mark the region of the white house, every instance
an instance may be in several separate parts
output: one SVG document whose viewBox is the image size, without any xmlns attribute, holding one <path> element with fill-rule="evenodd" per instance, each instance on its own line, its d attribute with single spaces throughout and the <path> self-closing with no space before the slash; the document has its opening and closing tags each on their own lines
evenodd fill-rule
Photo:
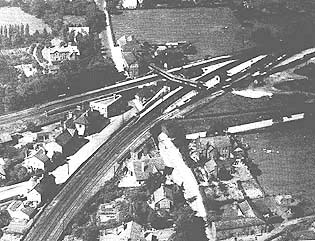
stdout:
<svg viewBox="0 0 315 241">
<path fill-rule="evenodd" d="M 49 157 L 46 155 L 44 150 L 42 149 L 41 149 L 38 151 L 33 155 L 26 158 L 25 159 L 23 163 L 23 166 L 30 170 L 35 170 L 39 169 L 41 170 L 45 170 L 45 165 L 46 167 L 47 162 L 49 162 Z"/>
<path fill-rule="evenodd" d="M 82 115 L 76 119 L 74 121 L 75 127 L 77 131 L 79 136 L 84 136 L 86 133 L 87 127 L 89 123 L 88 118 L 87 120 L 86 114 L 84 114 Z"/>
<path fill-rule="evenodd" d="M 59 152 L 62 153 L 63 149 L 63 147 L 56 142 L 55 141 L 51 141 L 53 142 L 50 142 L 44 145 L 45 150 L 47 151 L 46 155 L 48 156 L 46 157 L 52 158 L 52 156 L 53 156 L 55 152 Z"/>
<path fill-rule="evenodd" d="M 117 95 L 113 94 L 115 95 L 110 96 L 97 100 L 90 102 L 90 106 L 91 110 L 93 110 L 97 111 L 102 115 L 107 118 L 114 116 L 115 116 L 116 113 L 118 109 L 119 101 L 120 100 L 122 96 L 121 95 Z"/>
<path fill-rule="evenodd" d="M 39 205 L 42 201 L 42 196 L 41 194 L 36 187 L 36 186 L 26 194 L 27 201 L 36 203 L 36 205 Z"/>
<path fill-rule="evenodd" d="M 138 0 L 122 0 L 122 7 L 125 9 L 136 9 L 138 4 Z"/>
<path fill-rule="evenodd" d="M 12 219 L 26 220 L 30 220 L 35 213 L 36 211 L 36 209 L 31 207 L 25 207 L 22 201 L 18 200 L 14 202 L 13 202 L 8 206 L 7 210 L 9 213 Z"/>
<path fill-rule="evenodd" d="M 51 65 L 57 62 L 61 62 L 65 60 L 75 60 L 80 54 L 80 52 L 77 46 L 74 46 L 69 44 L 66 46 L 58 46 L 48 47 L 50 48 L 45 47 L 42 51 L 43 58 L 47 60 L 49 63 Z"/>
</svg>

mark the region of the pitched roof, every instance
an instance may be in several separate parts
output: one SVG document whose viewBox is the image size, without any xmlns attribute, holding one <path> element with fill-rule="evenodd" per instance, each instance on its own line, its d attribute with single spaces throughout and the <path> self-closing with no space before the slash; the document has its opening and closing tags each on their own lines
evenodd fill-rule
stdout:
<svg viewBox="0 0 315 241">
<path fill-rule="evenodd" d="M 0 144 L 1 144 L 12 141 L 12 138 L 10 134 L 8 133 L 1 133 L 0 136 Z"/>
<path fill-rule="evenodd" d="M 40 149 L 34 156 L 35 157 L 44 163 L 47 163 L 45 162 L 49 161 L 49 157 L 45 154 L 44 150 Z"/>
<path fill-rule="evenodd" d="M 217 221 L 215 222 L 215 226 L 217 231 L 221 231 L 235 229 L 249 227 L 261 225 L 264 225 L 265 223 L 264 221 L 258 218 L 238 218 L 238 219 L 223 221 Z"/>
<path fill-rule="evenodd" d="M 0 175 L 5 176 L 6 176 L 6 174 L 3 166 L 0 165 Z"/>
<path fill-rule="evenodd" d="M 173 193 L 172 189 L 166 186 L 162 185 L 161 186 L 160 188 L 159 188 L 153 193 L 155 202 L 158 202 L 162 200 L 167 198 L 168 199 L 172 201 L 173 201 Z"/>
<path fill-rule="evenodd" d="M 165 167 L 164 161 L 160 158 L 147 158 L 147 159 L 135 161 L 133 163 L 135 175 L 137 180 L 139 181 L 148 179 L 150 175 L 150 173 L 154 173 L 157 171 L 162 171 Z"/>
<path fill-rule="evenodd" d="M 197 139 L 201 145 L 205 145 L 209 144 L 215 147 L 216 148 L 222 148 L 231 146 L 231 144 L 229 136 L 215 136 L 211 137 L 204 137 Z"/>
<path fill-rule="evenodd" d="M 89 124 L 89 122 L 86 116 L 84 115 L 86 114 L 82 114 L 81 116 L 74 120 L 75 125 L 76 124 L 87 125 Z"/>
<path fill-rule="evenodd" d="M 23 206 L 23 202 L 19 200 L 14 202 L 9 206 L 9 209 L 12 211 L 16 211 L 22 204 Z"/>
<path fill-rule="evenodd" d="M 238 204 L 240 210 L 245 217 L 254 217 L 256 216 L 251 206 L 247 200 L 245 200 L 239 203 Z"/>
<path fill-rule="evenodd" d="M 131 240 L 135 240 L 139 241 L 146 240 L 143 238 L 142 231 L 142 226 L 139 224 L 133 221 L 132 221 L 128 223 L 127 222 L 126 237 L 129 238 Z"/>
<path fill-rule="evenodd" d="M 62 146 L 64 146 L 70 142 L 73 137 L 71 134 L 68 130 L 67 128 L 65 131 L 58 135 L 55 139 L 58 144 Z"/>
<path fill-rule="evenodd" d="M 32 217 L 34 214 L 36 210 L 35 208 L 29 207 L 24 207 L 26 208 L 22 208 L 21 211 L 22 212 L 26 214 L 27 216 Z"/>
</svg>

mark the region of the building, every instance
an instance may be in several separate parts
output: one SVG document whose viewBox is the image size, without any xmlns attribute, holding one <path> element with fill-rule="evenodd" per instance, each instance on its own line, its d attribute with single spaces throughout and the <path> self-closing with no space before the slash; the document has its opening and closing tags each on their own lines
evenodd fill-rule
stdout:
<svg viewBox="0 0 315 241">
<path fill-rule="evenodd" d="M 38 183 L 37 185 L 26 194 L 26 197 L 27 201 L 35 203 L 36 207 L 37 206 L 42 202 L 42 192 L 43 194 L 42 185 L 43 187 L 42 183 Z"/>
<path fill-rule="evenodd" d="M 206 159 L 210 159 L 214 148 L 219 156 L 225 159 L 229 159 L 232 145 L 231 147 L 230 137 L 228 136 L 215 136 L 213 137 L 207 137 L 199 138 L 196 140 L 197 150 L 199 150 L 201 156 L 208 158 Z"/>
<path fill-rule="evenodd" d="M 18 200 L 18 201 L 13 202 L 8 206 L 7 210 L 9 213 L 12 219 L 23 220 L 29 220 L 35 215 L 36 211 L 36 209 L 31 207 L 25 207 L 22 201 Z"/>
<path fill-rule="evenodd" d="M 46 155 L 51 159 L 55 152 L 59 152 L 62 153 L 63 151 L 63 150 L 62 146 L 57 143 L 58 142 L 53 141 L 48 143 L 47 142 L 44 146 L 44 148 L 47 152 Z"/>
<path fill-rule="evenodd" d="M 139 160 L 134 158 L 130 159 L 126 165 L 124 169 L 125 173 L 125 177 L 120 181 L 119 186 L 120 187 L 134 187 L 139 186 L 145 183 L 145 182 L 149 177 L 152 174 L 159 172 L 164 173 L 164 171 L 166 167 L 162 158 L 158 157 L 150 158 L 145 157 Z"/>
<path fill-rule="evenodd" d="M 114 220 L 118 221 L 119 219 L 119 212 L 118 210 L 115 202 L 110 202 L 112 203 L 108 203 L 102 204 L 100 205 L 98 210 L 97 213 L 97 219 L 100 225 L 110 220 Z"/>
<path fill-rule="evenodd" d="M 4 167 L 4 165 L 0 164 L 0 179 L 5 180 L 6 178 L 6 173 Z"/>
<path fill-rule="evenodd" d="M 161 187 L 156 190 L 153 194 L 153 201 L 155 209 L 156 210 L 164 210 L 169 212 L 173 206 L 173 191 L 171 187 L 166 186 L 162 184 Z"/>
<path fill-rule="evenodd" d="M 135 78 L 139 76 L 140 75 L 139 70 L 139 62 L 133 53 L 128 52 L 124 52 L 123 55 L 126 62 L 126 67 L 126 71 L 127 71 L 130 78 Z"/>
<path fill-rule="evenodd" d="M 138 5 L 138 0 L 122 0 L 121 4 L 124 9 L 136 9 Z"/>
<path fill-rule="evenodd" d="M 250 180 L 240 182 L 240 186 L 242 193 L 243 191 L 244 196 L 249 198 L 250 199 L 255 199 L 264 197 L 264 194 L 260 186 L 255 179 L 248 179 Z"/>
<path fill-rule="evenodd" d="M 73 151 L 74 147 L 73 143 L 74 137 L 68 129 L 67 129 L 62 132 L 62 133 L 57 136 L 56 135 L 55 141 L 62 149 L 62 153 L 66 156 L 70 155 Z"/>
<path fill-rule="evenodd" d="M 83 136 L 86 135 L 89 123 L 88 119 L 86 115 L 87 114 L 82 114 L 81 116 L 74 120 L 75 127 L 79 136 Z"/>
<path fill-rule="evenodd" d="M 23 166 L 30 170 L 46 170 L 48 164 L 50 160 L 48 156 L 46 155 L 44 150 L 43 149 L 39 149 L 35 154 L 25 158 L 25 159 L 23 162 Z"/>
<path fill-rule="evenodd" d="M 66 60 L 76 60 L 80 54 L 78 47 L 69 44 L 67 45 L 59 46 L 55 46 L 47 48 L 44 48 L 42 51 L 43 58 L 47 60 L 49 64 L 50 65 L 54 65 Z"/>
<path fill-rule="evenodd" d="M 74 38 L 75 42 L 77 42 L 76 38 L 78 34 L 82 34 L 84 36 L 89 35 L 89 27 L 69 27 L 68 30 L 69 33 L 74 33 Z"/>
<path fill-rule="evenodd" d="M 112 240 L 119 241 L 146 241 L 144 237 L 143 231 L 143 227 L 139 224 L 133 221 L 132 221 L 125 224 L 115 228 L 103 230 L 100 231 L 100 234 L 99 241 L 114 241 Z"/>
<path fill-rule="evenodd" d="M 30 77 L 37 73 L 38 72 L 36 67 L 32 64 L 20 64 L 22 65 L 17 65 L 13 67 L 15 68 L 23 73 L 26 77 Z"/>
<path fill-rule="evenodd" d="M 0 146 L 7 146 L 13 144 L 13 140 L 10 134 L 8 133 L 1 133 L 0 136 Z"/>
<path fill-rule="evenodd" d="M 258 218 L 239 218 L 237 219 L 224 221 L 220 221 L 212 222 L 212 231 L 214 235 L 215 233 L 216 240 L 223 240 L 235 237 L 260 235 L 267 232 L 268 231 L 268 227 L 266 223 L 262 220 Z"/>
<path fill-rule="evenodd" d="M 145 237 L 146 241 L 168 241 L 172 235 L 176 233 L 174 229 L 175 228 L 167 228 L 165 229 L 154 230 L 146 231 L 145 233 Z"/>
<path fill-rule="evenodd" d="M 114 95 L 116 94 L 109 96 L 101 99 L 90 102 L 90 106 L 91 110 L 97 111 L 106 118 L 109 118 L 114 116 L 120 114 L 122 106 L 122 96 L 120 95 Z"/>
</svg>

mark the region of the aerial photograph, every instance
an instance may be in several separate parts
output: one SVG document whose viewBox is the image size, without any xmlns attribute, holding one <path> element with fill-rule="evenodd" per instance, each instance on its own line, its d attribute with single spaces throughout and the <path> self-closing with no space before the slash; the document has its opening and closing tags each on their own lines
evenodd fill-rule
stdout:
<svg viewBox="0 0 315 241">
<path fill-rule="evenodd" d="M 315 241 L 315 0 L 0 0 L 0 241 Z"/>
</svg>

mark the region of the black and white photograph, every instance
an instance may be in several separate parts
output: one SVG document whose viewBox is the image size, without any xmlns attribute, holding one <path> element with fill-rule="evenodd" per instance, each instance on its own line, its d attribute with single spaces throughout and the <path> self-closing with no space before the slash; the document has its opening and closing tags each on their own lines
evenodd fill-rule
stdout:
<svg viewBox="0 0 315 241">
<path fill-rule="evenodd" d="M 315 241 L 315 0 L 0 0 L 0 241 Z"/>
</svg>

